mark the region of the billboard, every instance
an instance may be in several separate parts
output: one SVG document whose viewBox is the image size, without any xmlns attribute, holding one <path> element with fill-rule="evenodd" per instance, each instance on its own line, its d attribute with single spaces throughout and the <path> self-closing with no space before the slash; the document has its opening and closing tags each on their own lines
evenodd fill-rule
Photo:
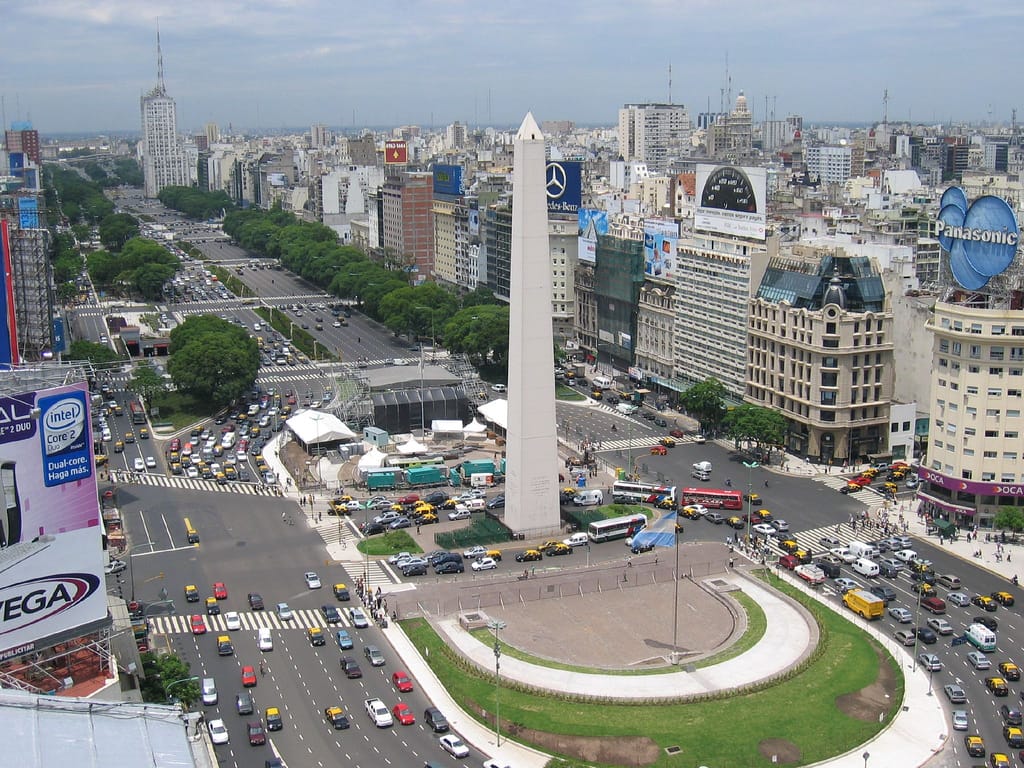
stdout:
<svg viewBox="0 0 1024 768">
<path fill-rule="evenodd" d="M 463 184 L 462 167 L 457 165 L 434 165 L 433 170 L 433 193 L 452 196 L 463 196 L 465 191 Z"/>
<path fill-rule="evenodd" d="M 1020 240 L 1020 230 L 1015 213 L 1003 198 L 987 195 L 978 198 L 968 206 L 966 195 L 960 187 L 949 187 L 940 200 L 940 210 L 936 224 L 936 236 L 942 248 L 948 253 L 951 272 L 958 283 L 967 290 L 977 290 L 985 286 L 991 278 L 1005 271 L 1015 259 Z"/>
<path fill-rule="evenodd" d="M 551 161 L 546 165 L 545 174 L 545 183 L 548 213 L 577 214 L 581 206 L 582 192 L 582 163 L 577 161 Z"/>
<path fill-rule="evenodd" d="M 8 221 L 0 221 L 0 279 L 2 283 L 0 287 L 0 370 L 9 369 L 21 361 L 18 347 L 13 286 L 13 274 Z"/>
<path fill-rule="evenodd" d="M 89 394 L 84 382 L 0 398 L 0 625 L 0 659 L 30 651 L 37 641 L 104 618 L 107 613 L 104 583 L 99 504 L 92 451 Z"/>
<path fill-rule="evenodd" d="M 390 140 L 385 142 L 385 164 L 408 164 L 408 146 L 406 140 Z"/>
<path fill-rule="evenodd" d="M 37 199 L 33 197 L 18 197 L 19 217 L 19 227 L 22 229 L 34 229 L 40 227 L 38 205 Z"/>
<path fill-rule="evenodd" d="M 765 169 L 757 168 L 698 164 L 696 181 L 697 203 L 694 225 L 697 230 L 764 240 L 766 228 L 766 199 L 767 177 Z"/>
<path fill-rule="evenodd" d="M 578 257 L 580 261 L 591 264 L 596 264 L 596 252 L 598 236 L 607 234 L 609 228 L 607 211 L 580 207 L 578 214 L 580 236 L 578 240 Z"/>
<path fill-rule="evenodd" d="M 679 226 L 677 222 L 671 219 L 649 218 L 644 221 L 644 265 L 645 276 L 663 279 L 674 279 L 677 267 L 677 248 L 679 236 Z"/>
</svg>

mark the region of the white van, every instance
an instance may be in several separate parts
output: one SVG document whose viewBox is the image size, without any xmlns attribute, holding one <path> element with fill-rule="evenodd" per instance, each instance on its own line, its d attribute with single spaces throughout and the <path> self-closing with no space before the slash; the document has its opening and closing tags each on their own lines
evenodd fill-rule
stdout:
<svg viewBox="0 0 1024 768">
<path fill-rule="evenodd" d="M 264 651 L 273 651 L 273 641 L 270 629 L 268 628 L 258 628 L 257 641 L 259 650 Z"/>
<path fill-rule="evenodd" d="M 852 541 L 847 544 L 848 550 L 854 555 L 859 558 L 863 558 L 874 559 L 879 557 L 880 553 L 878 549 L 875 545 L 866 543 L 859 541 Z"/>
<path fill-rule="evenodd" d="M 215 684 L 214 678 L 203 678 L 201 685 L 201 695 L 202 703 L 207 706 L 212 706 L 218 704 L 218 695 Z"/>
<path fill-rule="evenodd" d="M 611 378 L 604 376 L 596 376 L 591 379 L 592 384 L 594 388 L 604 390 L 612 388 L 614 383 Z"/>
<path fill-rule="evenodd" d="M 711 476 L 712 465 L 711 462 L 705 461 L 692 464 L 691 477 L 704 481 L 710 480 Z"/>
<path fill-rule="evenodd" d="M 577 532 L 562 541 L 563 543 L 571 547 L 574 547 L 586 545 L 589 541 L 587 533 L 583 532 Z"/>
<path fill-rule="evenodd" d="M 573 504 L 577 506 L 588 506 L 599 505 L 603 503 L 603 492 L 597 489 L 581 490 L 573 499 Z"/>
<path fill-rule="evenodd" d="M 861 576 L 870 578 L 878 576 L 879 572 L 879 565 L 867 558 L 863 557 L 859 557 L 852 565 L 852 569 Z"/>
<path fill-rule="evenodd" d="M 626 415 L 631 415 L 635 414 L 638 410 L 636 406 L 630 403 L 620 403 L 616 406 L 616 410 L 620 413 Z"/>
<path fill-rule="evenodd" d="M 469 510 L 472 511 L 478 511 L 486 509 L 486 499 L 482 498 L 476 498 L 467 500 L 461 503 Z"/>
<path fill-rule="evenodd" d="M 968 642 L 978 649 L 984 652 L 991 652 L 996 650 L 997 640 L 995 633 L 990 630 L 982 624 L 974 623 L 968 629 L 965 636 Z"/>
</svg>

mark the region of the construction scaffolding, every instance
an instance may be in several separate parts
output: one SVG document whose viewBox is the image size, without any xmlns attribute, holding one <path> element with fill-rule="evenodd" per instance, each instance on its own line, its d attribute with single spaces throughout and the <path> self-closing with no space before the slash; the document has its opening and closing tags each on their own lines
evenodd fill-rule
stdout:
<svg viewBox="0 0 1024 768">
<path fill-rule="evenodd" d="M 49 358 L 53 352 L 53 332 L 52 321 L 54 308 L 52 285 L 52 269 L 49 257 L 49 232 L 42 228 L 20 228 L 10 230 L 10 237 L 15 317 L 20 356 L 23 361 L 36 361 Z"/>
</svg>

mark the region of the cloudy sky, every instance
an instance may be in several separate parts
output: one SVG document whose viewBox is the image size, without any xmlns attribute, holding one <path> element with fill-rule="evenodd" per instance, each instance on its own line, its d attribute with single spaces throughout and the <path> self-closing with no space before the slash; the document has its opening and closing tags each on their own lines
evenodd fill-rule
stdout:
<svg viewBox="0 0 1024 768">
<path fill-rule="evenodd" d="M 0 50 L 0 88 L 6 121 L 29 118 L 42 133 L 139 129 L 139 96 L 156 83 L 156 28 L 160 27 L 167 89 L 177 102 L 180 130 L 192 132 L 206 122 L 265 130 L 322 122 L 332 126 L 442 125 L 458 119 L 469 124 L 516 125 L 528 109 L 540 120 L 569 119 L 582 123 L 613 124 L 623 102 L 669 100 L 668 69 L 672 68 L 671 98 L 696 112 L 720 108 L 728 63 L 733 98 L 744 89 L 756 120 L 765 118 L 765 97 L 778 118 L 794 112 L 813 122 L 871 121 L 881 118 L 883 90 L 889 88 L 889 118 L 928 122 L 995 120 L 1008 123 L 1018 95 L 1008 88 L 1022 70 L 1023 3 L 987 0 L 861 0 L 855 3 L 815 0 L 585 0 L 391 0 L 385 3 L 348 0 L 34 0 L 3 3 L 4 40 Z"/>
</svg>

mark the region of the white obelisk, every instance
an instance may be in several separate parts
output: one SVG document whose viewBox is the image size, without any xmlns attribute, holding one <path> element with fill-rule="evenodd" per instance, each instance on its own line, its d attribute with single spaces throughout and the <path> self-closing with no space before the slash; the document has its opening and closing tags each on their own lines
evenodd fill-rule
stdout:
<svg viewBox="0 0 1024 768">
<path fill-rule="evenodd" d="M 513 532 L 533 535 L 558 531 L 560 522 L 554 376 L 550 262 L 546 186 L 546 163 L 544 138 L 532 114 L 527 114 L 514 140 L 510 293 L 510 315 L 505 523 Z"/>
</svg>

